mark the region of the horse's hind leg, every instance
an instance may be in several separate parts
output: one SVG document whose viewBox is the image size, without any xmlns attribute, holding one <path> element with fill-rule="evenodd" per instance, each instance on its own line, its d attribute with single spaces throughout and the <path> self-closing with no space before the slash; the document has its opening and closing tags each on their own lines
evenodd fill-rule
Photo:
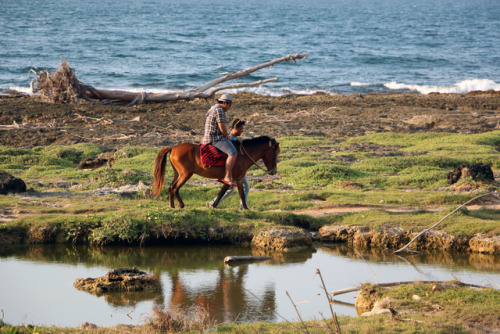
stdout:
<svg viewBox="0 0 500 334">
<path fill-rule="evenodd" d="M 174 199 L 174 190 L 177 186 L 178 181 L 179 177 L 179 174 L 175 168 L 173 168 L 174 172 L 174 175 L 173 180 L 168 190 L 169 196 L 169 202 L 170 208 L 175 208 Z"/>
<path fill-rule="evenodd" d="M 177 179 L 177 181 L 175 187 L 171 189 L 173 193 L 177 199 L 179 203 L 179 207 L 182 208 L 184 208 L 184 204 L 180 196 L 179 189 L 190 179 L 193 174 L 194 173 L 188 173 L 190 174 L 180 175 Z"/>
</svg>

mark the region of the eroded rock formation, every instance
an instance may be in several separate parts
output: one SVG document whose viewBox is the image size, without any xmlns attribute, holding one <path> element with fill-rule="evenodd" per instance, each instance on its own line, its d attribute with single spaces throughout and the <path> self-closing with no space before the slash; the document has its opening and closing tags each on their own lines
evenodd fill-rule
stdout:
<svg viewBox="0 0 500 334">
<path fill-rule="evenodd" d="M 404 246 L 418 234 L 414 231 L 407 231 L 400 228 L 381 227 L 375 231 L 366 226 L 344 225 L 332 225 L 320 227 L 317 240 L 322 241 L 338 243 L 345 243 L 364 248 L 371 248 L 396 249 Z M 455 236 L 439 230 L 437 231 L 427 231 L 411 246 L 415 249 L 422 250 L 465 251 L 487 254 L 500 254 L 500 236 L 495 236 L 477 235 L 473 237 Z"/>
<path fill-rule="evenodd" d="M 306 248 L 310 248 L 312 245 L 312 236 L 307 232 L 301 229 L 280 227 L 277 227 L 259 232 L 252 240 L 252 246 L 254 247 L 261 248 L 273 251 L 280 251 L 284 252 L 302 250 Z"/>
<path fill-rule="evenodd" d="M 86 291 L 95 294 L 102 294 L 108 292 L 119 292 L 142 291 L 157 291 L 161 290 L 161 284 L 159 278 L 148 274 L 135 268 L 119 268 L 108 272 L 105 276 L 97 278 L 76 279 L 73 285 L 78 289 Z"/>
<path fill-rule="evenodd" d="M 476 164 L 470 165 L 462 164 L 456 168 L 451 172 L 447 176 L 449 184 L 453 184 L 457 182 L 462 179 L 469 177 L 476 181 L 480 180 L 493 181 L 495 180 L 491 166 L 485 165 L 474 165 Z"/>
</svg>

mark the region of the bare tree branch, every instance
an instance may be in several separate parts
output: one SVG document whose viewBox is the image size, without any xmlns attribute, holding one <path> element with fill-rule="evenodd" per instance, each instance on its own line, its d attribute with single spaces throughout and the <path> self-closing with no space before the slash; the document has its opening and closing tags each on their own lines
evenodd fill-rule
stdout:
<svg viewBox="0 0 500 334">
<path fill-rule="evenodd" d="M 259 65 L 235 72 L 230 73 L 226 75 L 206 83 L 192 90 L 183 90 L 175 92 L 162 94 L 154 93 L 121 91 L 117 90 L 101 90 L 79 82 L 74 72 L 68 65 L 66 61 L 63 61 L 60 69 L 52 73 L 46 71 L 36 72 L 37 78 L 32 81 L 30 86 L 33 93 L 38 93 L 47 100 L 54 103 L 67 103 L 74 102 L 78 103 L 79 98 L 100 100 L 106 103 L 114 102 L 136 104 L 151 102 L 163 102 L 181 100 L 187 100 L 197 98 L 210 98 L 217 92 L 221 90 L 257 86 L 271 82 L 275 82 L 279 78 L 272 78 L 249 83 L 238 83 L 221 86 L 217 86 L 221 83 L 243 77 L 249 74 L 264 68 L 273 66 L 279 63 L 284 62 L 296 61 L 308 57 L 306 53 L 298 54 L 285 56 Z"/>
<path fill-rule="evenodd" d="M 472 199 L 461 205 L 447 215 L 438 222 L 429 228 L 426 229 L 421 232 L 416 236 L 407 244 L 403 247 L 394 252 L 394 254 L 401 252 L 405 250 L 419 237 L 423 234 L 427 232 L 438 225 L 450 216 L 461 208 L 470 203 L 482 197 L 493 194 L 498 194 L 498 191 L 494 191 L 489 193 L 483 194 Z"/>
</svg>

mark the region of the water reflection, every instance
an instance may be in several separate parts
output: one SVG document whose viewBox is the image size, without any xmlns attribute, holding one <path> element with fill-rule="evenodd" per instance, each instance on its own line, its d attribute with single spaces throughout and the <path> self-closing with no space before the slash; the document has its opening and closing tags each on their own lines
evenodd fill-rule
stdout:
<svg viewBox="0 0 500 334">
<path fill-rule="evenodd" d="M 354 259 L 362 258 L 370 262 L 379 263 L 388 263 L 393 262 L 398 259 L 414 266 L 419 263 L 431 263 L 443 266 L 460 268 L 461 267 L 466 267 L 470 270 L 477 269 L 478 271 L 487 270 L 500 270 L 500 257 L 492 255 L 475 253 L 442 252 L 434 251 L 423 252 L 416 254 L 403 253 L 397 256 L 389 251 L 382 251 L 379 249 L 375 249 L 352 248 L 345 244 L 322 244 L 319 248 L 324 251 L 332 254 Z"/>
<path fill-rule="evenodd" d="M 320 283 L 314 270 L 319 267 L 329 291 L 340 289 L 367 282 L 386 282 L 424 279 L 449 280 L 456 278 L 475 284 L 485 284 L 487 276 L 498 283 L 500 279 L 500 261 L 498 257 L 478 254 L 430 253 L 397 257 L 390 253 L 371 250 L 349 248 L 345 245 L 321 244 L 311 251 L 286 254 L 271 254 L 266 252 L 231 246 L 163 247 L 114 247 L 98 248 L 78 246 L 50 245 L 13 246 L 0 248 L 0 306 L 6 313 L 4 321 L 16 324 L 31 323 L 39 325 L 78 326 L 86 320 L 105 327 L 117 324 L 141 324 L 150 314 L 154 305 L 169 309 L 174 307 L 186 310 L 202 305 L 218 322 L 283 321 L 275 315 L 280 314 L 291 321 L 296 320 L 295 311 L 286 295 L 289 291 L 295 301 L 309 301 L 300 305 L 301 316 L 306 319 L 320 318 L 320 313 L 328 315 L 329 311 Z M 162 292 L 145 292 L 115 293 L 96 296 L 75 289 L 72 285 L 75 279 L 102 276 L 108 271 L 120 267 L 134 267 L 157 276 L 162 284 Z M 223 264 L 223 258 L 229 255 L 236 256 L 256 255 L 273 256 L 273 260 L 228 266 Z M 338 296 L 334 308 L 337 314 L 355 316 L 353 305 L 355 294 Z"/>
</svg>

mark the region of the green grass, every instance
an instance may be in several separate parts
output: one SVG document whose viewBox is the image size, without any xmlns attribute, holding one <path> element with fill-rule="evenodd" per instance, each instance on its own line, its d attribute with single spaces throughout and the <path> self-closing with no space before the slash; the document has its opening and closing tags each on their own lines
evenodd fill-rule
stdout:
<svg viewBox="0 0 500 334">
<path fill-rule="evenodd" d="M 333 219 L 335 223 L 380 225 L 387 224 L 407 228 L 427 226 L 455 208 L 478 194 L 498 189 L 498 183 L 477 184 L 472 180 L 461 180 L 458 184 L 476 184 L 476 193 L 458 193 L 446 181 L 447 174 L 460 163 L 489 163 L 496 172 L 500 167 L 499 153 L 494 146 L 499 143 L 500 130 L 486 133 L 469 135 L 461 134 L 435 133 L 401 134 L 381 133 L 346 139 L 332 139 L 316 137 L 284 137 L 278 139 L 282 150 L 278 167 L 278 178 L 261 182 L 264 172 L 254 167 L 249 170 L 249 178 L 252 188 L 249 199 L 251 214 L 238 212 L 239 196 L 235 194 L 219 205 L 218 216 L 225 212 L 233 216 L 232 222 L 255 220 L 262 224 L 269 223 L 299 225 L 303 223 L 299 215 L 292 219 L 293 212 L 321 205 L 337 205 L 374 206 L 374 210 L 360 214 L 341 215 Z M 118 160 L 110 167 L 104 167 L 94 170 L 81 170 L 77 168 L 79 162 L 102 153 L 102 149 L 92 144 L 77 144 L 70 146 L 57 146 L 37 147 L 31 150 L 0 147 L 0 168 L 28 182 L 28 186 L 40 191 L 57 189 L 61 181 L 77 182 L 80 187 L 60 190 L 68 192 L 83 192 L 105 187 L 116 187 L 141 182 L 150 183 L 152 166 L 158 147 L 124 147 L 117 154 Z M 167 215 L 177 211 L 168 208 L 168 198 L 164 188 L 160 201 L 147 200 L 140 194 L 131 200 L 114 195 L 101 197 L 41 198 L 35 200 L 6 196 L 0 197 L 0 206 L 15 208 L 29 214 L 18 220 L 23 224 L 53 224 L 78 219 L 87 214 L 103 215 L 100 221 L 112 221 L 114 217 L 128 217 L 131 228 L 135 230 L 139 221 L 146 221 L 148 203 L 165 211 Z M 186 205 L 185 214 L 178 214 L 196 227 L 205 219 L 211 224 L 210 211 L 205 209 L 205 204 L 217 195 L 220 185 L 213 181 L 204 184 L 189 182 L 182 188 L 181 195 Z M 484 210 L 480 212 L 470 212 L 465 216 L 455 215 L 440 227 L 448 232 L 463 235 L 478 233 L 499 233 L 497 211 Z M 384 206 L 430 208 L 438 211 L 395 214 L 383 211 Z M 172 175 L 171 166 L 167 166 L 165 185 L 169 185 Z M 329 223 L 308 218 L 313 226 Z M 126 240 L 127 236 L 118 232 L 116 238 Z M 112 230 L 113 224 L 109 223 L 108 232 Z M 96 231 L 96 240 L 102 237 Z M 111 234 L 102 232 L 112 240 Z M 191 209 L 200 210 L 194 214 Z M 192 180 L 202 179 L 196 176 Z"/>
</svg>

